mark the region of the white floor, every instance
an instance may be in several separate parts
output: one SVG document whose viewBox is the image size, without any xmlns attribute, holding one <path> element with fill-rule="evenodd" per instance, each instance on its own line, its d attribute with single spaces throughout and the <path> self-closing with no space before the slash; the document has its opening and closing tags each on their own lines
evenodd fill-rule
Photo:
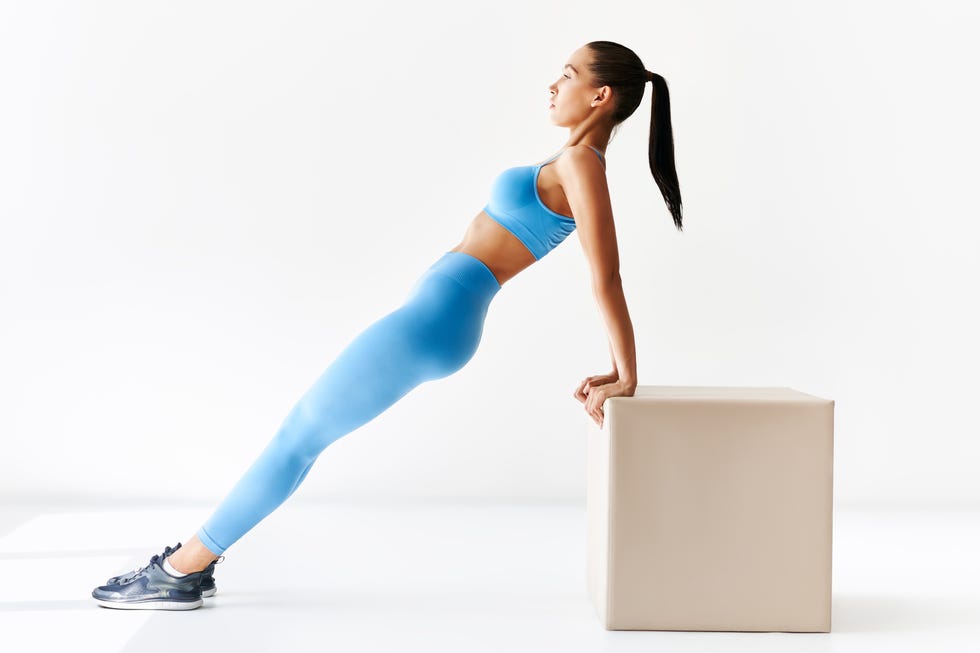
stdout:
<svg viewBox="0 0 980 653">
<path fill-rule="evenodd" d="M 980 650 L 980 511 L 876 511 L 836 508 L 834 526 L 832 634 L 604 631 L 586 594 L 585 504 L 468 505 L 436 504 L 315 504 L 296 502 L 282 506 L 232 547 L 215 571 L 218 593 L 199 609 L 183 612 L 113 610 L 97 606 L 89 593 L 111 575 L 145 564 L 150 555 L 189 537 L 208 514 L 208 508 L 138 508 L 108 509 L 0 507 L 0 651 L 326 651 L 518 652 L 675 651 L 975 651 Z"/>
</svg>

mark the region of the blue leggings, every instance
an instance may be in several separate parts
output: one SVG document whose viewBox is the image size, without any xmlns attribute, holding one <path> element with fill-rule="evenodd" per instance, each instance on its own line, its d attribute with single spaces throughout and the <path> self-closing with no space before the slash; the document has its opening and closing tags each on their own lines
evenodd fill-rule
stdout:
<svg viewBox="0 0 980 653">
<path fill-rule="evenodd" d="M 310 387 L 285 418 L 274 437 L 196 533 L 201 542 L 216 555 L 221 554 L 296 491 L 321 452 L 333 442 L 379 415 L 422 382 L 446 377 L 462 368 L 474 355 L 481 340 L 487 308 L 501 286 L 489 268 L 480 260 L 463 252 L 448 251 L 419 277 L 402 306 L 377 320 L 355 337 Z"/>
</svg>

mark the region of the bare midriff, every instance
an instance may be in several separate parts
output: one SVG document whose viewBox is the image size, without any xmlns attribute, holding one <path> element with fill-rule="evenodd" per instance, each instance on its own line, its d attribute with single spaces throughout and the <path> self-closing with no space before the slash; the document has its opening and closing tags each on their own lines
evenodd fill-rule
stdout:
<svg viewBox="0 0 980 653">
<path fill-rule="evenodd" d="M 461 242 L 449 251 L 458 251 L 471 255 L 486 264 L 501 285 L 535 262 L 535 257 L 519 239 L 481 210 L 468 226 Z"/>
<path fill-rule="evenodd" d="M 517 237 L 481 210 L 470 223 L 461 242 L 449 251 L 459 251 L 473 256 L 486 264 L 501 285 L 535 262 L 535 257 Z M 552 163 L 543 166 L 538 177 L 538 195 L 547 208 L 565 215 L 572 215 L 558 179 L 548 179 L 554 173 Z"/>
</svg>

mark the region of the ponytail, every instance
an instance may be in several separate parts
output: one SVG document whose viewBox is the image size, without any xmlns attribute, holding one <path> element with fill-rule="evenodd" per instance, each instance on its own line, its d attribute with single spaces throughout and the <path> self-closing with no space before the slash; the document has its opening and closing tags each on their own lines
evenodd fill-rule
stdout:
<svg viewBox="0 0 980 653">
<path fill-rule="evenodd" d="M 653 86 L 648 160 L 654 179 L 660 190 L 677 229 L 682 232 L 682 208 L 681 197 L 674 159 L 674 150 L 670 112 L 670 100 L 667 84 L 663 76 L 646 70 L 647 81 L 652 82 Z"/>
</svg>

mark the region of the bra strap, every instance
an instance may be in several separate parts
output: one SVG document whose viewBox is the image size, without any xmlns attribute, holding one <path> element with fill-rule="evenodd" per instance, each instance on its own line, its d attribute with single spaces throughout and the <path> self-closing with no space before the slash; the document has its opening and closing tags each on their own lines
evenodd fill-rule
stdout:
<svg viewBox="0 0 980 653">
<path fill-rule="evenodd" d="M 538 167 L 542 167 L 556 158 L 562 154 L 567 148 L 564 148 L 556 154 L 540 164 L 538 164 Z M 605 159 L 601 152 L 596 148 L 590 145 L 587 146 L 594 150 L 599 157 L 605 168 Z"/>
</svg>

